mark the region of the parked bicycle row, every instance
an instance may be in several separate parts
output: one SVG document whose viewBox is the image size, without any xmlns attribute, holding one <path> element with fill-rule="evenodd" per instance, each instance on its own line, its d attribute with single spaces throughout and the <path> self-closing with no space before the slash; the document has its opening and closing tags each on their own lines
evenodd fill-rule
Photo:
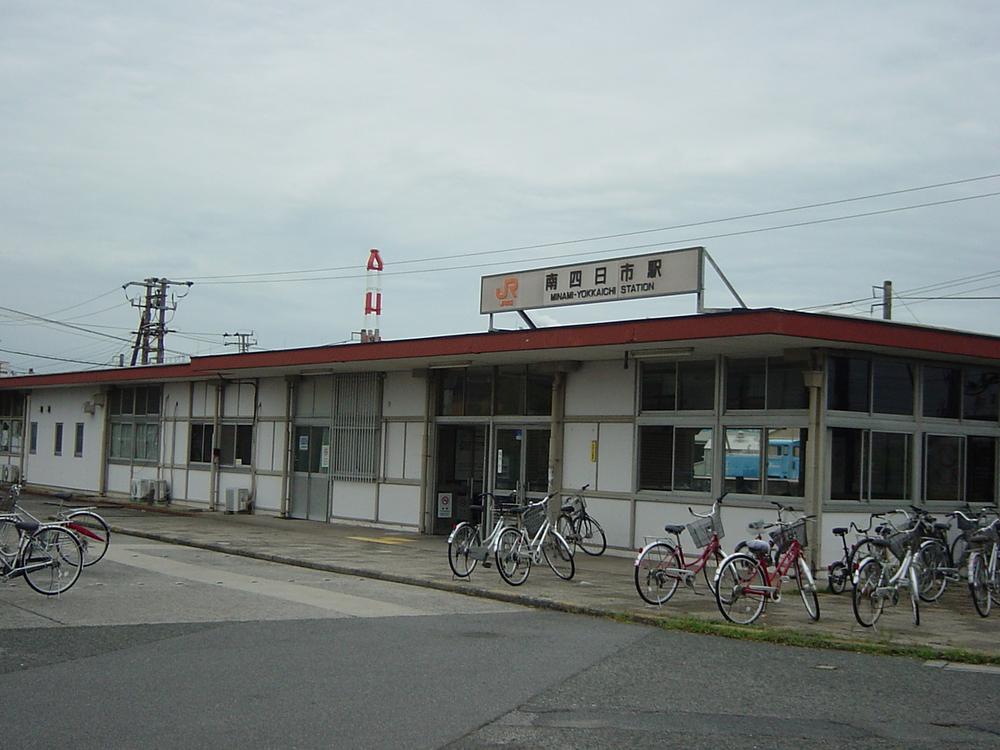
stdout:
<svg viewBox="0 0 1000 750">
<path fill-rule="evenodd" d="M 995 508 L 947 513 L 952 522 L 940 521 L 923 509 L 913 506 L 890 513 L 872 514 L 866 528 L 855 523 L 832 531 L 841 542 L 844 555 L 826 568 L 829 592 L 840 594 L 850 587 L 854 616 L 861 626 L 873 627 L 887 606 L 896 605 L 905 593 L 916 625 L 920 623 L 920 604 L 937 602 L 949 584 L 965 580 L 978 614 L 987 617 L 993 600 L 1000 597 L 1000 519 Z M 809 619 L 820 619 L 818 585 L 804 553 L 808 545 L 807 522 L 812 518 L 774 501 L 776 520 L 751 522 L 749 538 L 740 541 L 729 555 L 723 551 L 722 495 L 706 514 L 687 509 L 696 519 L 690 523 L 665 525 L 666 536 L 648 540 L 634 559 L 634 583 L 641 600 L 657 606 L 667 603 L 681 586 L 695 591 L 700 576 L 715 599 L 720 613 L 731 622 L 748 625 L 760 617 L 768 604 L 781 601 L 783 585 L 794 583 Z M 548 519 L 552 497 L 520 506 L 514 498 L 499 500 L 487 492 L 473 508 L 481 519 L 458 524 L 448 539 L 449 564 L 455 576 L 468 579 L 477 565 L 496 566 L 502 579 L 514 586 L 526 581 L 532 565 L 544 561 L 561 578 L 569 580 L 575 573 L 574 553 L 577 548 L 590 555 L 601 555 L 608 545 L 603 528 L 586 510 L 585 485 L 576 496 L 560 506 L 555 524 Z M 698 551 L 686 550 L 680 538 L 686 530 Z M 492 519 L 489 530 L 482 526 L 486 518 Z"/>
<path fill-rule="evenodd" d="M 6 498 L 0 500 L 0 578 L 7 580 L 23 577 L 32 589 L 42 594 L 51 596 L 66 592 L 77 582 L 84 568 L 95 564 L 103 558 L 110 543 L 110 530 L 107 523 L 92 507 L 66 508 L 61 505 L 51 521 L 44 521 L 33 515 L 18 503 L 22 486 L 15 484 L 10 487 Z"/>
</svg>

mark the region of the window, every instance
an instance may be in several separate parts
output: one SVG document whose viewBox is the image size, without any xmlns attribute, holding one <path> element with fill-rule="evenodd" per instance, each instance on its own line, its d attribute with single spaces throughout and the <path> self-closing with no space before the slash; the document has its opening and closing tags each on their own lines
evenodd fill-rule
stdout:
<svg viewBox="0 0 1000 750">
<path fill-rule="evenodd" d="M 832 433 L 831 460 L 831 498 L 837 500 L 904 500 L 911 498 L 910 479 L 911 443 L 910 434 L 881 432 L 847 428 L 833 428 Z"/>
<path fill-rule="evenodd" d="M 1000 380 L 1000 373 L 979 368 L 968 368 L 964 370 L 963 387 L 963 415 L 964 419 L 992 421 L 996 422 L 998 418 L 998 392 Z"/>
<path fill-rule="evenodd" d="M 74 449 L 74 457 L 83 457 L 84 431 L 84 423 L 76 423 L 75 426 Z"/>
<path fill-rule="evenodd" d="M 250 466 L 252 462 L 252 438 L 253 428 L 251 424 L 222 424 L 220 430 L 220 466 Z"/>
<path fill-rule="evenodd" d="M 212 448 L 214 432 L 214 425 L 211 423 L 192 423 L 190 431 L 189 452 L 189 461 L 192 463 L 211 463 L 212 459 Z"/>
<path fill-rule="evenodd" d="M 677 363 L 673 362 L 653 362 L 643 363 L 640 376 L 640 407 L 642 411 L 664 411 L 687 410 L 711 411 L 715 404 L 715 362 L 710 360 L 706 361 Z"/>
<path fill-rule="evenodd" d="M 30 427 L 29 450 L 31 454 L 37 454 L 38 422 L 31 422 Z"/>
<path fill-rule="evenodd" d="M 0 394 L 0 453 L 20 454 L 22 450 L 24 419 L 24 413 L 25 397 L 19 392 L 5 392 Z"/>
<path fill-rule="evenodd" d="M 923 367 L 923 415 L 929 417 L 950 418 L 957 419 L 960 415 L 961 381 L 961 371 L 957 368 L 948 368 L 928 365 Z"/>
<path fill-rule="evenodd" d="M 790 362 L 779 357 L 726 360 L 726 410 L 773 410 L 786 409 L 803 410 L 808 408 L 808 394 L 802 374 L 802 365 L 798 362 Z"/>
<path fill-rule="evenodd" d="M 873 396 L 872 412 L 886 414 L 910 415 L 914 414 L 914 369 L 911 364 L 898 360 L 875 359 L 872 364 Z"/>
<path fill-rule="evenodd" d="M 57 422 L 55 425 L 54 455 L 59 456 L 62 454 L 63 433 L 63 423 Z"/>
<path fill-rule="evenodd" d="M 927 435 L 925 439 L 924 468 L 924 500 L 929 501 L 949 501 L 956 502 L 962 500 L 962 487 L 964 456 L 964 442 L 962 436 L 946 435 Z"/>
<path fill-rule="evenodd" d="M 724 434 L 724 469 L 725 489 L 730 492 L 774 496 L 803 496 L 804 486 L 801 459 L 807 431 L 799 428 L 765 428 L 748 426 L 744 427 L 726 427 Z"/>
<path fill-rule="evenodd" d="M 705 427 L 676 427 L 669 425 L 648 425 L 639 428 L 639 489 L 664 491 L 683 490 L 706 492 L 710 490 L 711 472 L 710 448 L 713 428 Z"/>
<path fill-rule="evenodd" d="M 828 408 L 832 410 L 864 412 L 869 412 L 869 385 L 870 363 L 867 358 L 835 356 L 830 358 L 828 382 Z"/>
<path fill-rule="evenodd" d="M 966 502 L 975 503 L 981 502 L 992 503 L 996 502 L 997 470 L 997 439 L 993 437 L 969 436 L 966 442 L 967 461 L 966 466 Z"/>
<path fill-rule="evenodd" d="M 518 415 L 547 416 L 551 413 L 551 397 L 553 378 L 551 374 L 535 371 L 531 367 L 519 366 L 503 366 L 496 368 L 457 368 L 442 371 L 437 388 L 437 415 L 442 416 L 469 416 Z"/>
<path fill-rule="evenodd" d="M 110 458 L 122 461 L 159 462 L 159 418 L 162 390 L 159 385 L 116 388 L 109 392 L 108 399 L 111 422 Z"/>
<path fill-rule="evenodd" d="M 330 428 L 319 426 L 297 426 L 295 433 L 295 456 L 294 471 L 304 473 L 328 473 L 330 466 Z"/>
</svg>

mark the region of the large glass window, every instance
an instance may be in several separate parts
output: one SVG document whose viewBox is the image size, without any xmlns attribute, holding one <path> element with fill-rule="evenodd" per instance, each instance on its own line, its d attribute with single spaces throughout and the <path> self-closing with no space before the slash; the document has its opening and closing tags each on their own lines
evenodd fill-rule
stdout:
<svg viewBox="0 0 1000 750">
<path fill-rule="evenodd" d="M 726 410 L 764 410 L 765 403 L 766 361 L 762 357 L 758 359 L 726 359 Z"/>
<path fill-rule="evenodd" d="M 19 392 L 5 392 L 0 394 L 0 453 L 20 454 L 23 446 L 24 418 L 24 411 L 25 397 Z"/>
<path fill-rule="evenodd" d="M 834 428 L 832 432 L 831 451 L 831 498 L 838 500 L 905 500 L 911 497 L 910 477 L 911 445 L 910 434 L 879 432 L 849 428 Z"/>
<path fill-rule="evenodd" d="M 764 428 L 752 426 L 730 427 L 725 428 L 724 459 L 725 490 L 736 493 L 775 496 L 803 496 L 804 487 L 801 457 L 803 453 L 807 430 L 797 428 Z"/>
<path fill-rule="evenodd" d="M 767 359 L 767 408 L 771 410 L 786 409 L 794 409 L 799 410 L 808 408 L 808 391 L 804 384 L 802 363 L 798 362 L 791 362 L 776 357 Z"/>
<path fill-rule="evenodd" d="M 683 490 L 706 492 L 710 490 L 711 474 L 710 448 L 712 437 L 712 427 L 676 427 L 669 425 L 646 425 L 639 428 L 639 489 L 664 491 Z"/>
<path fill-rule="evenodd" d="M 190 462 L 195 463 L 211 463 L 212 459 L 212 446 L 214 434 L 214 425 L 211 423 L 192 423 L 190 431 L 189 458 Z"/>
<path fill-rule="evenodd" d="M 769 410 L 790 409 L 801 410 L 808 408 L 808 393 L 803 381 L 802 366 L 799 362 L 790 362 L 778 357 L 770 358 L 726 359 L 726 410 Z"/>
<path fill-rule="evenodd" d="M 869 412 L 870 370 L 870 363 L 868 359 L 859 357 L 832 356 L 829 360 L 828 395 L 828 408 L 832 410 L 844 411 Z"/>
<path fill-rule="evenodd" d="M 926 365 L 923 368 L 923 415 L 929 417 L 952 418 L 956 419 L 960 416 L 961 382 L 961 371 L 957 368 L 950 368 Z"/>
<path fill-rule="evenodd" d="M 441 371 L 437 388 L 437 415 L 442 416 L 469 416 L 518 415 L 548 416 L 551 412 L 552 375 L 535 371 L 531 367 L 519 366 L 504 366 L 496 368 L 457 368 Z"/>
<path fill-rule="evenodd" d="M 1000 390 L 1000 373 L 982 368 L 966 368 L 964 372 L 963 387 L 963 415 L 965 419 L 991 421 L 996 422 L 998 418 L 998 390 Z"/>
<path fill-rule="evenodd" d="M 872 362 L 873 374 L 873 402 L 872 411 L 876 413 L 906 415 L 913 415 L 914 393 L 914 367 L 905 361 L 876 359 Z"/>
<path fill-rule="evenodd" d="M 967 461 L 966 466 L 966 501 L 970 503 L 994 503 L 997 498 L 997 439 L 993 437 L 977 436 L 969 436 L 966 442 Z"/>
<path fill-rule="evenodd" d="M 220 466 L 250 466 L 252 462 L 252 436 L 253 428 L 251 424 L 223 424 L 220 428 Z"/>
<path fill-rule="evenodd" d="M 109 393 L 108 398 L 111 420 L 110 458 L 124 461 L 157 462 L 159 458 L 159 418 L 162 390 L 159 385 L 116 388 Z"/>
<path fill-rule="evenodd" d="M 642 364 L 640 379 L 640 407 L 642 411 L 664 411 L 685 410 L 710 411 L 714 408 L 715 394 L 715 364 L 713 360 L 689 362 L 648 362 Z"/>
<path fill-rule="evenodd" d="M 963 457 L 963 440 L 962 436 L 944 435 L 927 435 L 925 441 L 924 466 L 924 499 L 928 501 L 962 501 Z"/>
</svg>

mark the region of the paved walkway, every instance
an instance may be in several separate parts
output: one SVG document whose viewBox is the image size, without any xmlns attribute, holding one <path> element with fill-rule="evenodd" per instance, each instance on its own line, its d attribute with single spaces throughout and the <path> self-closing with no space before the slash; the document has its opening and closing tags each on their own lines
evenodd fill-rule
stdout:
<svg viewBox="0 0 1000 750">
<path fill-rule="evenodd" d="M 701 578 L 696 592 L 681 587 L 669 603 L 656 608 L 641 601 L 633 583 L 633 558 L 608 554 L 596 558 L 576 553 L 577 573 L 570 582 L 559 580 L 545 565 L 533 567 L 527 581 L 519 587 L 508 586 L 493 568 L 477 568 L 470 579 L 454 579 L 448 566 L 446 538 L 364 527 L 281 519 L 264 516 L 191 511 L 178 508 L 107 505 L 100 510 L 114 532 L 357 576 L 393 581 L 530 605 L 598 615 L 622 615 L 650 622 L 686 616 L 723 623 L 714 599 Z M 821 621 L 810 622 L 792 583 L 782 601 L 769 604 L 758 624 L 764 628 L 779 628 L 861 642 L 967 649 L 1000 657 L 1000 609 L 990 618 L 980 618 L 973 608 L 965 586 L 951 585 L 940 602 L 921 606 L 921 627 L 912 626 L 908 605 L 887 608 L 876 630 L 862 628 L 855 622 L 848 592 L 838 596 L 820 592 Z M 32 512 L 51 514 L 59 503 L 51 498 L 24 495 L 21 502 Z"/>
</svg>

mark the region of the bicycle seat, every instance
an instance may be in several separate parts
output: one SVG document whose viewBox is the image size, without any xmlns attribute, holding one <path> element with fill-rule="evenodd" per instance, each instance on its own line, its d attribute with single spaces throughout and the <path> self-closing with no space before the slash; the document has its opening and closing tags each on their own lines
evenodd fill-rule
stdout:
<svg viewBox="0 0 1000 750">
<path fill-rule="evenodd" d="M 38 529 L 40 525 L 39 521 L 29 520 L 17 520 L 15 523 L 15 527 L 20 530 L 31 533 Z"/>
<path fill-rule="evenodd" d="M 832 534 L 839 536 L 844 536 L 848 533 L 849 529 L 844 527 L 837 527 L 832 530 Z"/>
<path fill-rule="evenodd" d="M 672 524 L 668 524 L 664 526 L 664 530 L 668 533 L 679 535 L 685 529 L 685 525 Z"/>
<path fill-rule="evenodd" d="M 72 493 L 66 492 L 56 492 L 53 496 L 63 501 L 67 501 L 71 500 L 73 496 Z"/>
<path fill-rule="evenodd" d="M 771 546 L 769 541 L 761 539 L 753 539 L 747 541 L 747 548 L 751 550 L 752 552 L 760 554 L 766 554 L 770 552 Z"/>
<path fill-rule="evenodd" d="M 940 531 L 948 531 L 951 527 L 950 523 L 946 522 L 936 521 L 933 525 L 933 529 Z"/>
<path fill-rule="evenodd" d="M 477 513 L 483 510 L 484 506 L 480 504 L 472 504 L 468 506 L 470 511 Z"/>
<path fill-rule="evenodd" d="M 575 511 L 575 507 L 571 502 L 570 504 L 562 505 L 560 509 L 562 513 L 571 513 Z"/>
<path fill-rule="evenodd" d="M 890 544 L 889 540 L 885 538 L 868 538 L 868 544 L 874 547 L 879 547 L 881 548 L 888 547 Z"/>
</svg>

